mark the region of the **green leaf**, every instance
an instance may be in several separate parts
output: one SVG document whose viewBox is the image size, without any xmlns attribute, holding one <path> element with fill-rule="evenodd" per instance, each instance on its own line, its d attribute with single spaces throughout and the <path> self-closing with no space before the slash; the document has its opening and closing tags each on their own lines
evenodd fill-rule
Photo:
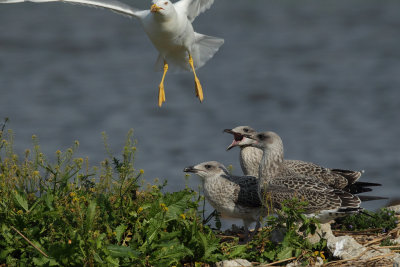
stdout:
<svg viewBox="0 0 400 267">
<path fill-rule="evenodd" d="M 88 230 L 92 228 L 92 226 L 95 214 L 96 208 L 96 201 L 92 200 L 89 204 L 87 210 L 85 223 L 87 231 Z"/>
<path fill-rule="evenodd" d="M 54 197 L 51 193 L 46 193 L 43 197 L 44 201 L 45 199 L 46 204 L 50 211 L 53 211 L 54 209 L 53 205 Z"/>
<path fill-rule="evenodd" d="M 97 263 L 104 264 L 104 262 L 96 252 L 94 252 L 94 258 Z"/>
<path fill-rule="evenodd" d="M 112 256 L 117 257 L 123 257 L 138 258 L 140 255 L 140 253 L 129 247 L 124 246 L 112 245 L 108 245 L 107 248 Z"/>
<path fill-rule="evenodd" d="M 17 191 L 14 191 L 14 196 L 19 205 L 27 212 L 28 210 L 29 212 L 28 203 L 25 197 L 20 195 Z"/>
<path fill-rule="evenodd" d="M 285 247 L 282 251 L 278 253 L 277 258 L 278 260 L 282 260 L 292 257 L 292 254 L 294 249 L 291 247 Z"/>
<path fill-rule="evenodd" d="M 121 238 L 123 234 L 127 228 L 127 226 L 123 224 L 122 224 L 118 226 L 117 226 L 115 230 L 116 234 L 116 238 L 118 243 L 120 243 L 121 239 Z"/>
</svg>

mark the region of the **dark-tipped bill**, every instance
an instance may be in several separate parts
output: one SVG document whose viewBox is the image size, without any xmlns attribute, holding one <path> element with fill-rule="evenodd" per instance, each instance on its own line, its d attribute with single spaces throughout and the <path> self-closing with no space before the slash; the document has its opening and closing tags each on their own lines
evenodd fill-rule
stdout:
<svg viewBox="0 0 400 267">
<path fill-rule="evenodd" d="M 196 173 L 197 171 L 198 170 L 193 167 L 195 166 L 191 166 L 184 168 L 184 170 L 182 171 L 187 172 Z"/>
</svg>

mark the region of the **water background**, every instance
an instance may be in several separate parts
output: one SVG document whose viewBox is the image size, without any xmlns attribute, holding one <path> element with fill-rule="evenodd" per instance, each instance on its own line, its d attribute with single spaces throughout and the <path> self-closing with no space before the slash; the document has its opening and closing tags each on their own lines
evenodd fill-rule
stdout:
<svg viewBox="0 0 400 267">
<path fill-rule="evenodd" d="M 223 129 L 247 124 L 258 130 L 273 130 L 280 134 L 284 142 L 286 158 L 310 161 L 329 167 L 365 170 L 363 181 L 381 182 L 384 186 L 375 190 L 374 194 L 392 197 L 400 195 L 400 2 L 371 0 L 325 1 L 268 1 L 264 0 L 242 1 L 216 0 L 212 8 L 197 18 L 193 24 L 197 32 L 224 38 L 225 43 L 217 54 L 197 73 L 204 88 L 205 100 L 201 105 L 195 97 L 192 73 L 168 74 L 165 83 L 167 101 L 162 108 L 157 108 L 158 86 L 162 74 L 153 71 L 157 53 L 137 21 L 103 10 L 59 3 L 0 5 L 0 118 L 9 117 L 11 121 L 7 126 L 15 131 L 15 149 L 20 153 L 32 146 L 31 135 L 39 136 L 42 151 L 53 156 L 57 149 L 65 150 L 76 140 L 80 141 L 78 156 L 88 156 L 92 164 L 97 164 L 106 156 L 100 132 L 105 131 L 109 137 L 109 143 L 116 154 L 120 152 L 129 129 L 133 128 L 137 141 L 136 168 L 144 168 L 146 181 L 151 181 L 156 177 L 169 180 L 167 191 L 181 190 L 185 185 L 183 167 L 214 159 L 234 168 L 234 173 L 241 174 L 237 148 L 226 153 L 225 149 L 231 142 L 232 136 L 221 133 Z M 150 1 L 129 1 L 132 6 L 146 8 L 150 7 Z M 383 206 L 387 201 L 374 201 L 363 206 L 372 209 Z M 192 175 L 188 185 L 197 189 L 200 180 Z"/>
</svg>

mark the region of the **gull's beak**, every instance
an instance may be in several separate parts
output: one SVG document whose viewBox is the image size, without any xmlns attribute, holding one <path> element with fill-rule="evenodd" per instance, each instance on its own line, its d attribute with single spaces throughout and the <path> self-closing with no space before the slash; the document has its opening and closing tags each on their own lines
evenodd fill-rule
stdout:
<svg viewBox="0 0 400 267">
<path fill-rule="evenodd" d="M 187 172 L 196 173 L 197 171 L 198 170 L 193 167 L 195 166 L 191 166 L 184 168 L 184 170 L 182 171 Z"/>
<path fill-rule="evenodd" d="M 154 13 L 158 12 L 162 9 L 164 8 L 158 6 L 155 4 L 153 4 L 150 9 L 150 11 Z"/>
<path fill-rule="evenodd" d="M 233 134 L 235 133 L 231 130 L 233 129 L 224 129 L 223 132 Z"/>
<path fill-rule="evenodd" d="M 232 141 L 231 145 L 228 146 L 226 150 L 228 151 L 229 150 L 236 146 L 237 146 L 237 141 L 233 140 L 233 143 Z"/>
<path fill-rule="evenodd" d="M 229 150 L 236 146 L 238 146 L 238 144 L 240 141 L 241 140 L 237 141 L 235 137 L 233 141 L 231 144 L 231 145 L 228 146 L 226 150 L 228 151 Z M 224 129 L 223 132 L 232 134 L 233 135 L 236 137 L 236 135 L 237 135 L 239 134 L 235 132 L 231 129 Z"/>
</svg>

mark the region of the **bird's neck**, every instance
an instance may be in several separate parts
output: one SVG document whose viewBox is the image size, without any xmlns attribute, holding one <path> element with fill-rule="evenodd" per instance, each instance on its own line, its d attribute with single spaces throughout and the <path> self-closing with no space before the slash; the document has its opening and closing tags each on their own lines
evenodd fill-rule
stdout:
<svg viewBox="0 0 400 267">
<path fill-rule="evenodd" d="M 275 147 L 273 148 L 263 149 L 263 155 L 260 163 L 259 170 L 259 176 L 262 180 L 267 182 L 275 177 L 282 165 L 284 156 L 283 149 L 282 147 Z"/>
<path fill-rule="evenodd" d="M 153 17 L 154 20 L 159 23 L 167 23 L 167 22 L 175 20 L 177 17 L 177 16 L 176 12 L 169 12 L 168 15 L 154 14 Z"/>
</svg>

